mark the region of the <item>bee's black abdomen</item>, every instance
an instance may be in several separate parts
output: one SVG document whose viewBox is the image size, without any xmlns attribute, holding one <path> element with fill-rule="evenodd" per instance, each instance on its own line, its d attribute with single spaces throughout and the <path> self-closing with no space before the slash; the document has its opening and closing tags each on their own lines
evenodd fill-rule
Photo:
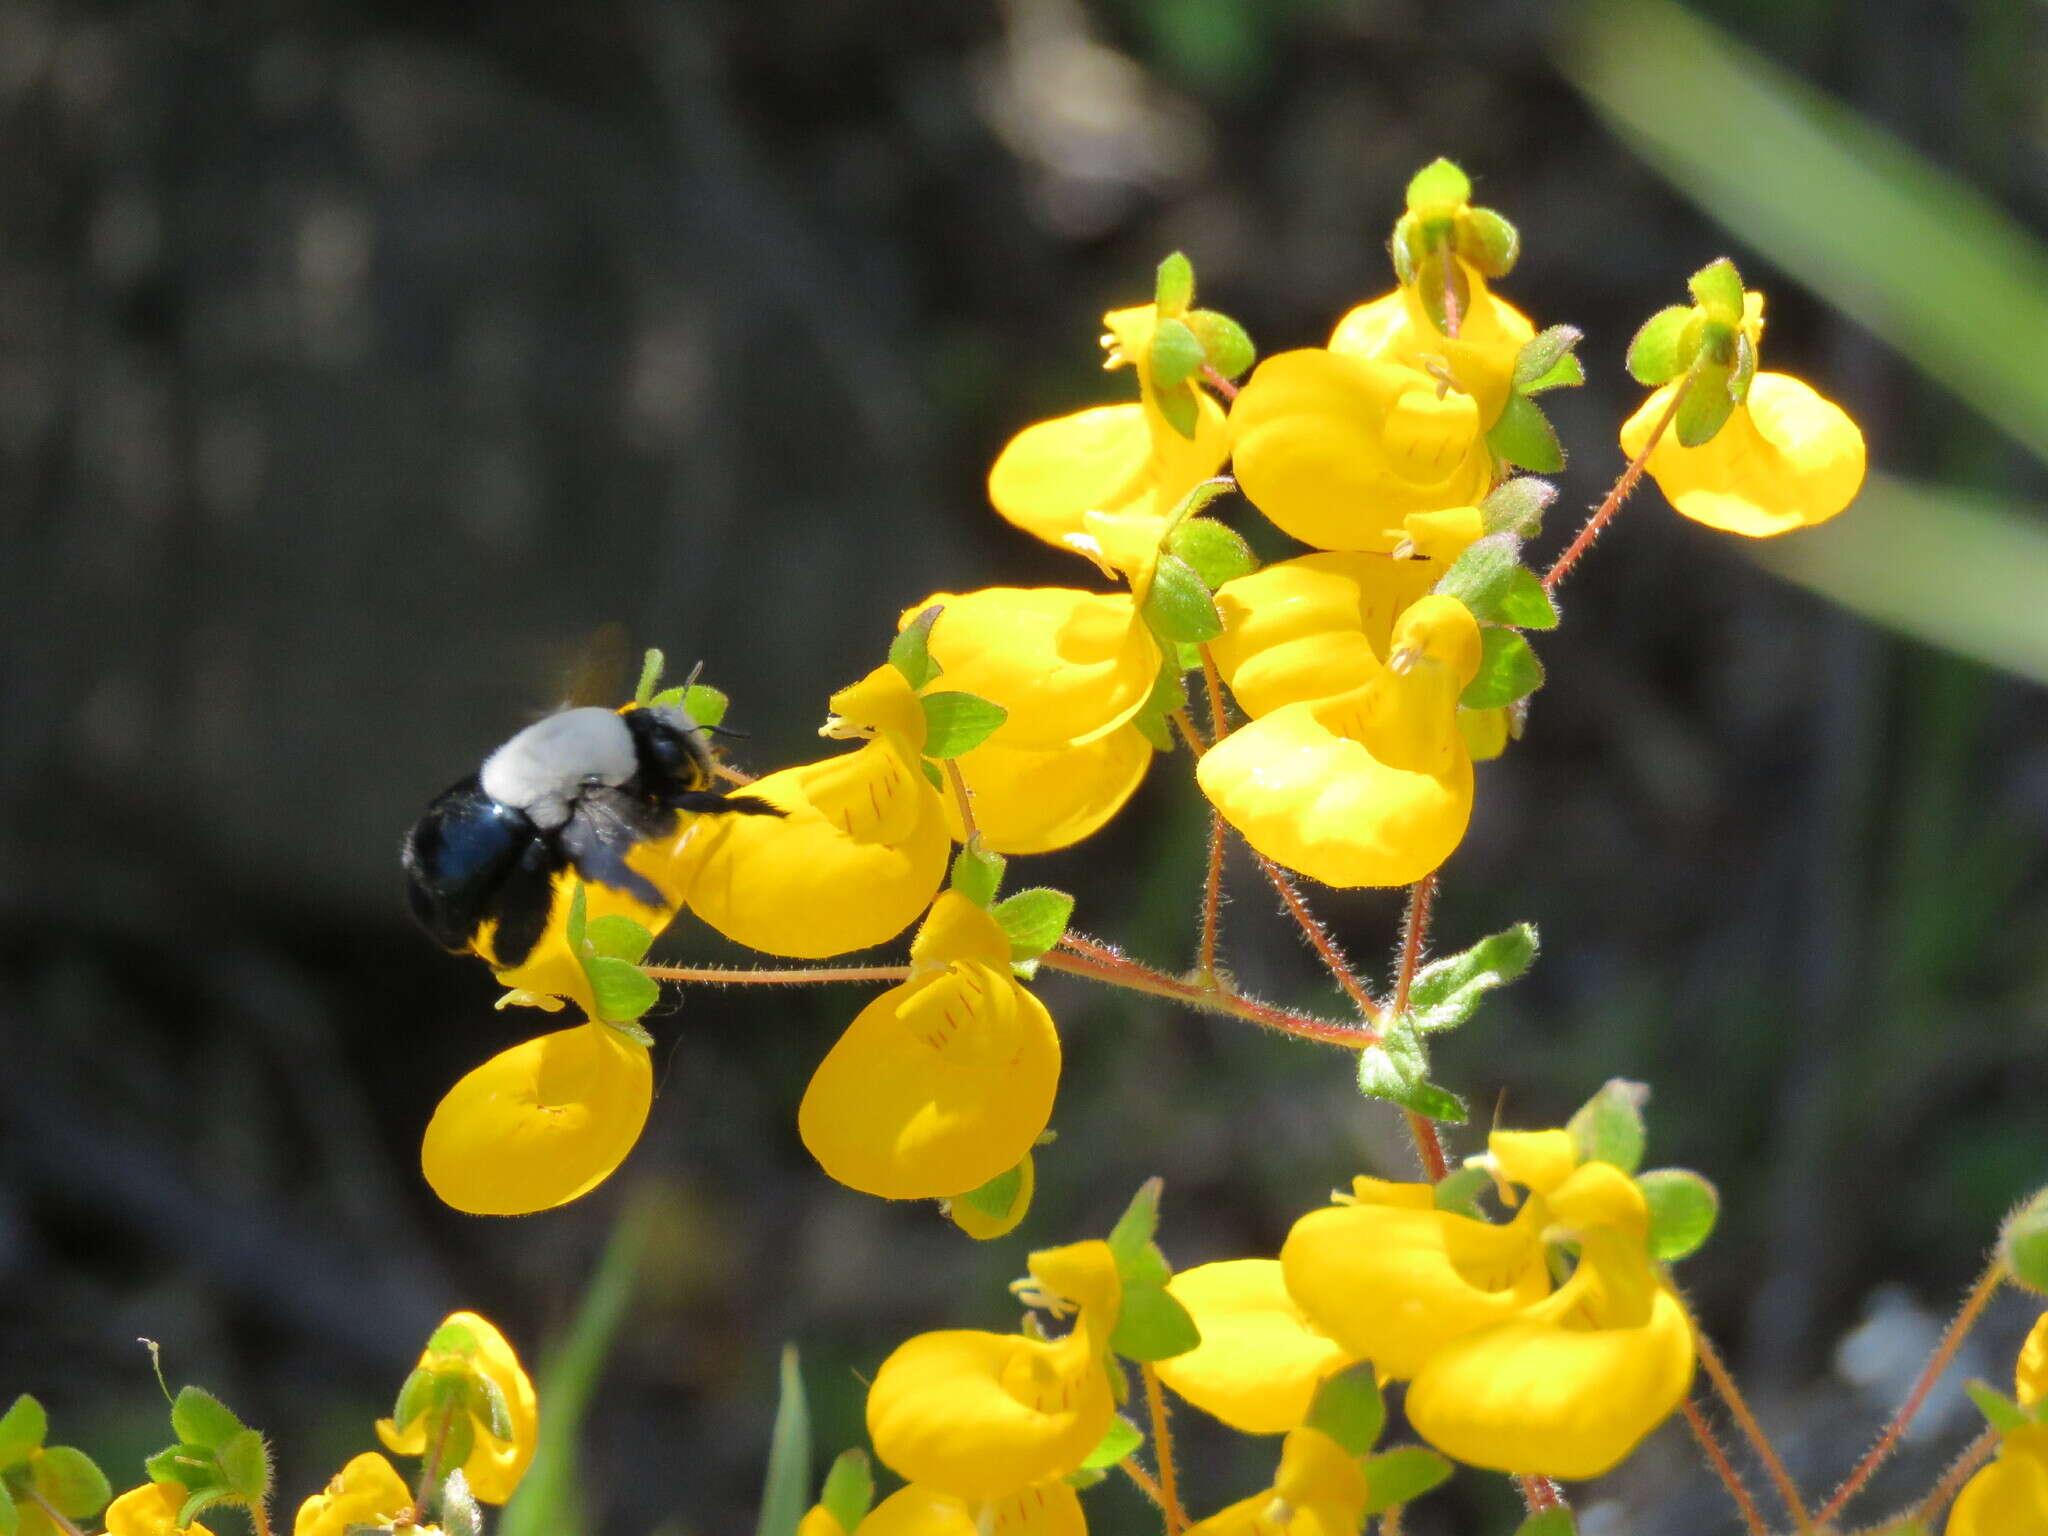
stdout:
<svg viewBox="0 0 2048 1536">
<path fill-rule="evenodd" d="M 426 931 L 445 948 L 458 953 L 467 950 L 479 924 L 493 912 L 503 888 L 538 851 L 544 860 L 549 851 L 530 817 L 485 795 L 475 774 L 438 795 L 408 835 L 402 857 L 411 909 Z"/>
</svg>

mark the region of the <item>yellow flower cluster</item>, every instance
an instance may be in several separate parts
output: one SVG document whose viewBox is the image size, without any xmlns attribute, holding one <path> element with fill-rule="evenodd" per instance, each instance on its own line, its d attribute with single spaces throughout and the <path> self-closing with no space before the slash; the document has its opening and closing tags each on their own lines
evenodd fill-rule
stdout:
<svg viewBox="0 0 2048 1536">
<path fill-rule="evenodd" d="M 1948 1536 L 2018 1536 L 2022 1533 L 2048 1532 L 2048 1313 L 2034 1324 L 2022 1348 L 2015 1368 L 2015 1396 L 2020 1413 L 2000 1432 L 1997 1458 L 1973 1475 L 1957 1496 L 1945 1529 Z"/>
</svg>

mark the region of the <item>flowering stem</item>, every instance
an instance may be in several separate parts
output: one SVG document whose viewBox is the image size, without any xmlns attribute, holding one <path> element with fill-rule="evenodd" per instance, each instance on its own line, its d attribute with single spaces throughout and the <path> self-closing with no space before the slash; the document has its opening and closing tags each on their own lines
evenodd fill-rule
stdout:
<svg viewBox="0 0 2048 1536">
<path fill-rule="evenodd" d="M 1166 1536 L 1181 1536 L 1187 1525 L 1187 1517 L 1179 1502 L 1167 1409 L 1163 1389 L 1155 1366 L 1149 1361 L 1141 1364 L 1151 1422 L 1160 1491 L 1160 1505 L 1165 1518 Z"/>
<path fill-rule="evenodd" d="M 1650 456 L 1673 421 L 1690 385 L 1690 377 L 1679 383 L 1662 415 L 1653 427 L 1641 450 L 1630 462 L 1578 534 L 1541 579 L 1545 593 L 1552 592 L 1613 518 L 1639 481 Z"/>
<path fill-rule="evenodd" d="M 1225 824 L 1220 813 L 1212 804 L 1209 815 L 1208 861 L 1206 868 L 1198 972 L 1205 981 L 1216 982 L 1216 952 L 1222 890 L 1222 872 L 1225 847 Z M 1220 741 L 1228 729 L 1220 678 L 1208 647 L 1204 645 L 1200 650 L 1209 715 L 1210 741 Z M 1194 749 L 1198 758 L 1203 748 L 1197 744 Z"/>
<path fill-rule="evenodd" d="M 752 968 L 700 967 L 678 967 L 647 965 L 641 968 L 652 979 L 658 981 L 720 985 L 743 984 L 819 984 L 833 982 L 900 982 L 910 978 L 910 966 Z"/>
<path fill-rule="evenodd" d="M 1164 1509 L 1163 1495 L 1159 1485 L 1136 1459 L 1130 1455 L 1117 1464 L 1154 1506 Z"/>
<path fill-rule="evenodd" d="M 271 1530 L 265 1505 L 262 1501 L 255 1501 L 247 1505 L 253 1530 L 253 1536 L 271 1536 Z"/>
<path fill-rule="evenodd" d="M 1689 1397 L 1682 1406 L 1687 1422 L 1705 1457 L 1738 1508 L 1749 1536 L 1767 1536 L 1768 1528 L 1752 1496 L 1715 1435 L 1711 1425 L 1693 1401 Z"/>
<path fill-rule="evenodd" d="M 1404 919 L 1402 945 L 1398 962 L 1392 1011 L 1397 1016 L 1406 1011 L 1413 981 L 1426 942 L 1428 925 L 1438 878 L 1433 871 L 1411 887 Z"/>
<path fill-rule="evenodd" d="M 1962 1486 L 1994 1453 L 2001 1441 L 1997 1430 L 1986 1429 L 1948 1467 L 1914 1512 L 1914 1518 L 1924 1527 L 1931 1529 L 1935 1520 L 1956 1496 Z"/>
<path fill-rule="evenodd" d="M 1241 388 L 1225 376 L 1211 364 L 1203 363 L 1203 378 L 1205 383 L 1226 401 L 1234 401 Z"/>
<path fill-rule="evenodd" d="M 1734 1380 L 1723 1359 L 1686 1303 L 1687 1314 L 1692 1326 L 1700 1361 L 1714 1387 L 1761 1461 L 1766 1473 L 1800 1533 L 1812 1533 L 1814 1525 L 1797 1487 Z"/>
<path fill-rule="evenodd" d="M 1340 986 L 1358 1007 L 1362 1018 L 1377 1024 L 1381 1009 L 1355 975 L 1323 925 L 1308 908 L 1285 871 L 1277 864 L 1261 855 L 1256 855 L 1261 869 L 1280 897 L 1287 910 Z"/>
<path fill-rule="evenodd" d="M 40 1492 L 30 1485 L 25 1490 L 29 1498 L 41 1511 L 53 1526 L 66 1536 L 86 1536 L 82 1529 L 68 1518 Z M 5 1491 L 0 1491 L 0 1497 L 6 1497 Z"/>
<path fill-rule="evenodd" d="M 963 844 L 971 844 L 977 830 L 972 810 L 970 794 L 956 760 L 948 758 L 944 763 L 945 772 L 956 797 L 963 828 Z"/>
<path fill-rule="evenodd" d="M 1260 1002 L 1241 994 L 1174 978 L 1121 956 L 1118 952 L 1069 932 L 1061 941 L 1061 947 L 1040 956 L 1041 967 L 1168 999 L 1198 1010 L 1240 1019 L 1299 1038 L 1361 1050 L 1379 1041 L 1377 1030 L 1316 1017 Z"/>
<path fill-rule="evenodd" d="M 1825 1523 L 1841 1510 L 1895 1448 L 1907 1427 L 2006 1277 L 2002 1262 L 1995 1257 L 1979 1276 L 1906 1397 L 1874 1445 L 1822 1507 L 1818 1518 Z"/>
</svg>

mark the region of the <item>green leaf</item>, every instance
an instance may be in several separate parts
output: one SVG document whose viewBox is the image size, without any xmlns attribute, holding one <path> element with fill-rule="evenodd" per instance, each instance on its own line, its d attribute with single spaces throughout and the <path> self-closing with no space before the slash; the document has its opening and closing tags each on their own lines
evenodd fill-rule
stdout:
<svg viewBox="0 0 2048 1536">
<path fill-rule="evenodd" d="M 647 707 L 651 702 L 658 688 L 665 664 L 664 653 L 657 648 L 648 648 L 644 653 L 642 669 L 635 688 L 634 701 L 638 706 Z"/>
<path fill-rule="evenodd" d="M 436 1380 L 435 1374 L 417 1366 L 405 1379 L 398 1394 L 392 1416 L 396 1426 L 401 1431 L 407 1428 L 429 1407 Z"/>
<path fill-rule="evenodd" d="M 1487 441 L 1494 454 L 1507 464 L 1546 474 L 1561 471 L 1566 461 L 1563 448 L 1545 413 L 1526 394 L 1514 393 L 1508 397 L 1500 417 L 1487 434 Z"/>
<path fill-rule="evenodd" d="M 1415 283 L 1417 249 L 1420 241 L 1420 221 L 1411 213 L 1404 213 L 1395 223 L 1389 243 L 1389 251 L 1399 284 L 1405 288 Z"/>
<path fill-rule="evenodd" d="M 654 934 L 632 919 L 618 913 L 588 921 L 585 930 L 585 942 L 596 955 L 619 960 L 636 965 L 643 959 L 653 942 Z"/>
<path fill-rule="evenodd" d="M 1539 577 L 1525 567 L 1517 566 L 1510 576 L 1506 587 L 1496 604 L 1496 613 L 1501 622 L 1517 627 L 1544 630 L 1555 628 L 1560 620 L 1557 612 Z"/>
<path fill-rule="evenodd" d="M 1583 338 L 1583 333 L 1570 325 L 1553 325 L 1523 345 L 1517 355 L 1513 372 L 1513 384 L 1526 391 L 1533 382 L 1552 373 Z"/>
<path fill-rule="evenodd" d="M 572 953 L 580 958 L 583 954 L 586 935 L 587 897 L 583 883 L 579 881 L 574 884 L 571 900 L 565 920 L 565 934 Z M 430 1339 L 429 1348 L 435 1347 Z M 472 1341 L 471 1350 L 475 1347 Z"/>
<path fill-rule="evenodd" d="M 1459 253 L 1487 278 L 1497 278 L 1508 275 L 1519 258 L 1520 238 L 1517 227 L 1494 209 L 1472 206 L 1457 216 L 1455 245 Z"/>
<path fill-rule="evenodd" d="M 1517 1527 L 1514 1536 L 1576 1536 L 1576 1527 L 1573 1514 L 1568 1508 L 1556 1506 L 1531 1515 Z"/>
<path fill-rule="evenodd" d="M 508 1441 L 513 1438 L 513 1429 L 504 1393 L 496 1383 L 480 1372 L 469 1374 L 465 1384 L 465 1408 L 493 1437 Z"/>
<path fill-rule="evenodd" d="M 1159 1204 L 1163 1191 L 1163 1179 L 1155 1176 L 1142 1183 L 1108 1235 L 1107 1242 L 1116 1258 L 1120 1274 L 1126 1272 L 1155 1237 L 1159 1218 Z"/>
<path fill-rule="evenodd" d="M 994 902 L 1006 869 L 1006 858 L 984 849 L 978 836 L 962 848 L 954 860 L 951 875 L 951 886 L 977 905 L 987 908 Z"/>
<path fill-rule="evenodd" d="M 1454 1469 L 1449 1460 L 1436 1452 L 1420 1446 L 1396 1448 L 1368 1458 L 1364 1464 L 1369 1494 L 1367 1514 L 1377 1514 L 1393 1506 L 1411 1503 L 1449 1479 Z"/>
<path fill-rule="evenodd" d="M 1747 331 L 1737 333 L 1735 359 L 1729 381 L 1729 393 L 1738 404 L 1747 403 L 1757 368 L 1757 349 Z"/>
<path fill-rule="evenodd" d="M 1495 1187 L 1492 1176 L 1484 1166 L 1465 1165 L 1453 1169 L 1434 1185 L 1433 1205 L 1437 1209 L 1477 1218 L 1482 1215 L 1478 1197 Z"/>
<path fill-rule="evenodd" d="M 729 706 L 729 697 L 720 690 L 705 684 L 694 683 L 683 692 L 682 708 L 699 728 L 708 729 L 718 726 L 726 716 Z"/>
<path fill-rule="evenodd" d="M 1188 700 L 1181 670 L 1174 659 L 1168 659 L 1163 664 L 1145 703 L 1131 721 L 1155 750 L 1167 753 L 1175 749 L 1175 741 L 1169 718 L 1174 711 L 1183 708 Z"/>
<path fill-rule="evenodd" d="M 1065 932 L 1075 904 L 1072 895 L 1052 888 L 1029 888 L 1012 895 L 993 909 L 993 914 L 1010 942 L 1013 960 L 1034 959 L 1054 947 Z"/>
<path fill-rule="evenodd" d="M 240 1419 L 213 1395 L 195 1386 L 187 1385 L 180 1390 L 171 1408 L 171 1425 L 182 1441 L 217 1447 L 243 1428 Z"/>
<path fill-rule="evenodd" d="M 1743 316 L 1744 302 L 1744 287 L 1738 271 L 1731 259 L 1724 257 L 1717 259 L 1693 274 L 1688 280 L 1688 287 L 1696 301 L 1709 318 L 1730 325 L 1738 324 Z"/>
<path fill-rule="evenodd" d="M 1410 989 L 1409 1016 L 1419 1031 L 1436 1031 L 1461 1025 L 1475 1012 L 1485 993 L 1515 981 L 1528 970 L 1540 948 L 1535 926 L 1523 923 L 1489 936 L 1459 954 L 1426 965 L 1416 975 Z"/>
<path fill-rule="evenodd" d="M 1410 1030 L 1390 1030 L 1379 1043 L 1360 1052 L 1358 1081 L 1362 1095 L 1391 1102 L 1432 1119 L 1461 1125 L 1468 1115 L 1462 1099 L 1428 1080 L 1426 1054 L 1418 1037 Z"/>
<path fill-rule="evenodd" d="M 785 1344 L 781 1357 L 779 1375 L 780 1391 L 772 1433 L 756 1536 L 794 1536 L 810 1501 L 811 1426 L 796 1346 Z"/>
<path fill-rule="evenodd" d="M 212 1448 L 195 1444 L 179 1444 L 167 1448 L 147 1458 L 145 1462 L 145 1470 L 151 1481 L 176 1481 L 189 1488 L 218 1486 L 217 1466 Z"/>
<path fill-rule="evenodd" d="M 1305 1424 L 1329 1436 L 1354 1457 L 1369 1454 L 1384 1428 L 1386 1412 L 1373 1363 L 1362 1360 L 1320 1381 L 1312 1398 Z"/>
<path fill-rule="evenodd" d="M 1549 372 L 1540 376 L 1522 388 L 1522 394 L 1533 396 L 1560 387 L 1577 387 L 1583 385 L 1586 378 L 1584 364 L 1575 352 L 1563 356 Z"/>
<path fill-rule="evenodd" d="M 1543 514 L 1557 498 L 1557 488 L 1548 481 L 1528 474 L 1505 480 L 1480 502 L 1485 535 L 1505 533 L 1523 539 L 1534 538 L 1540 531 Z"/>
<path fill-rule="evenodd" d="M 20 1525 L 20 1515 L 14 1502 L 4 1487 L 0 1487 L 0 1536 L 16 1536 Z"/>
<path fill-rule="evenodd" d="M 1685 1169 L 1661 1169 L 1638 1175 L 1636 1182 L 1648 1203 L 1650 1226 L 1647 1251 L 1658 1262 L 1675 1262 L 1694 1253 L 1707 1241 L 1718 1219 L 1719 1197 L 1715 1186 L 1701 1175 Z"/>
<path fill-rule="evenodd" d="M 1235 379 L 1251 368 L 1256 359 L 1256 350 L 1248 334 L 1238 322 L 1229 316 L 1213 310 L 1193 310 L 1185 316 L 1185 321 L 1201 343 L 1208 365 L 1227 379 Z"/>
<path fill-rule="evenodd" d="M 1678 405 L 1672 428 L 1681 446 L 1696 447 L 1712 440 L 1735 410 L 1736 401 L 1729 388 L 1730 368 L 1702 360 L 1695 364 L 1692 381 Z"/>
<path fill-rule="evenodd" d="M 1245 542 L 1234 530 L 1212 519 L 1197 517 L 1180 522 L 1169 536 L 1166 547 L 1168 552 L 1187 564 L 1210 591 L 1235 578 L 1250 574 L 1259 568 L 1259 563 Z"/>
<path fill-rule="evenodd" d="M 1113 1419 L 1103 1438 L 1081 1463 L 1084 1469 L 1106 1468 L 1116 1466 L 1136 1451 L 1143 1442 L 1143 1434 L 1128 1420 L 1118 1414 Z"/>
<path fill-rule="evenodd" d="M 856 1448 L 841 1452 L 828 1470 L 818 1501 L 846 1532 L 853 1532 L 867 1513 L 873 1501 L 874 1479 L 871 1465 L 866 1452 Z"/>
<path fill-rule="evenodd" d="M 1155 288 L 1155 303 L 1162 315 L 1179 315 L 1192 304 L 1195 288 L 1195 278 L 1190 260 L 1183 252 L 1175 251 L 1161 261 L 1156 271 Z"/>
<path fill-rule="evenodd" d="M 47 1415 L 37 1399 L 25 1393 L 18 1396 L 4 1415 L 0 1415 L 0 1471 L 26 1462 L 30 1453 L 41 1446 L 48 1432 Z"/>
<path fill-rule="evenodd" d="M 175 1518 L 175 1524 L 181 1529 L 190 1525 L 197 1516 L 213 1506 L 227 1502 L 232 1496 L 224 1486 L 212 1485 L 205 1488 L 191 1490 Z"/>
<path fill-rule="evenodd" d="M 1177 529 L 1180 525 L 1195 518 L 1223 495 L 1237 488 L 1235 480 L 1227 475 L 1216 475 L 1196 483 L 1171 507 L 1166 520 L 1169 530 Z"/>
<path fill-rule="evenodd" d="M 1628 348 L 1626 365 L 1631 376 L 1646 386 L 1659 386 L 1675 378 L 1689 366 L 1690 359 L 1681 357 L 1681 345 L 1685 331 L 1693 316 L 1692 308 L 1672 305 L 1655 313 L 1636 332 Z"/>
<path fill-rule="evenodd" d="M 1406 207 L 1417 215 L 1451 208 L 1469 201 L 1472 189 L 1469 179 L 1459 166 L 1447 158 L 1439 157 L 1416 173 L 1406 188 Z"/>
<path fill-rule="evenodd" d="M 1156 324 L 1149 354 L 1150 377 L 1156 389 L 1163 392 L 1175 390 L 1185 385 L 1199 373 L 1205 359 L 1202 344 L 1187 324 L 1178 318 L 1161 318 Z"/>
<path fill-rule="evenodd" d="M 985 742 L 1007 719 L 1008 712 L 1003 706 L 970 693 L 951 691 L 924 694 L 921 700 L 927 726 L 927 739 L 922 750 L 925 757 L 942 760 L 960 756 Z"/>
<path fill-rule="evenodd" d="M 1435 587 L 1435 592 L 1457 598 L 1481 623 L 1498 621 L 1500 604 L 1520 566 L 1520 540 L 1508 532 L 1486 535 L 1464 549 Z"/>
<path fill-rule="evenodd" d="M 913 690 L 921 690 L 940 674 L 941 669 L 930 656 L 928 647 L 931 628 L 943 610 L 943 605 L 935 604 L 923 610 L 896 635 L 888 650 L 888 661 L 902 674 Z"/>
<path fill-rule="evenodd" d="M 1482 650 L 1478 671 L 1459 699 L 1466 708 L 1481 709 L 1498 707 L 1528 696 L 1541 686 L 1545 676 L 1543 668 L 1525 639 L 1514 629 L 1490 627 L 1481 630 Z"/>
<path fill-rule="evenodd" d="M 253 1503 L 262 1501 L 268 1494 L 271 1480 L 271 1468 L 269 1454 L 262 1436 L 257 1430 L 245 1428 L 227 1437 L 217 1448 L 217 1456 L 226 1484 L 239 1498 Z"/>
<path fill-rule="evenodd" d="M 963 1201 L 992 1220 L 1001 1221 L 1009 1215 L 1023 1186 L 1023 1168 L 1021 1163 L 1006 1172 L 999 1174 L 975 1189 L 953 1198 Z"/>
<path fill-rule="evenodd" d="M 483 1536 L 483 1519 L 481 1509 L 471 1490 L 465 1473 L 459 1466 L 444 1477 L 440 1493 L 440 1524 L 445 1536 Z"/>
<path fill-rule="evenodd" d="M 1207 587 L 1191 565 L 1173 553 L 1163 553 L 1159 558 L 1140 614 L 1153 633 L 1164 641 L 1202 643 L 1221 636 L 1224 626 Z"/>
<path fill-rule="evenodd" d="M 112 1496 L 108 1479 L 90 1456 L 75 1447 L 60 1445 L 46 1447 L 34 1458 L 32 1481 L 37 1491 L 63 1514 L 73 1520 L 85 1520 L 98 1513 Z"/>
<path fill-rule="evenodd" d="M 1565 1128 L 1572 1133 L 1582 1161 L 1602 1160 L 1632 1175 L 1640 1166 L 1646 1143 L 1646 1129 L 1642 1110 L 1650 1094 L 1646 1084 L 1615 1078 L 1608 1081 L 1572 1115 Z"/>
<path fill-rule="evenodd" d="M 1435 251 L 1425 253 L 1417 268 L 1416 290 L 1433 324 L 1440 333 L 1446 330 L 1450 303 L 1447 296 L 1454 296 L 1457 310 L 1462 315 L 1470 311 L 1470 281 L 1462 264 Z"/>
<path fill-rule="evenodd" d="M 1184 383 L 1176 387 L 1156 390 L 1153 402 L 1167 422 L 1181 437 L 1191 440 L 1196 437 L 1199 421 L 1198 393 L 1192 383 Z"/>
<path fill-rule="evenodd" d="M 2012 1399 L 1982 1380 L 1972 1379 L 1965 1382 L 1964 1390 L 1992 1428 L 2005 1434 L 2033 1423 L 2031 1416 Z"/>
<path fill-rule="evenodd" d="M 635 964 L 599 955 L 583 957 L 583 965 L 590 982 L 599 1020 L 608 1024 L 626 1024 L 639 1020 L 660 998 L 659 986 Z"/>
<path fill-rule="evenodd" d="M 1110 1339 L 1112 1352 L 1143 1363 L 1181 1355 L 1197 1347 L 1202 1338 L 1189 1312 L 1160 1284 L 1149 1283 L 1125 1284 L 1118 1320 Z"/>
<path fill-rule="evenodd" d="M 450 1417 L 446 1434 L 442 1442 L 442 1456 L 445 1463 L 460 1465 L 467 1462 L 475 1447 L 475 1423 L 467 1414 L 456 1412 Z"/>
<path fill-rule="evenodd" d="M 919 756 L 919 765 L 921 772 L 934 789 L 946 794 L 948 787 L 943 773 L 939 767 L 928 759 Z"/>
</svg>

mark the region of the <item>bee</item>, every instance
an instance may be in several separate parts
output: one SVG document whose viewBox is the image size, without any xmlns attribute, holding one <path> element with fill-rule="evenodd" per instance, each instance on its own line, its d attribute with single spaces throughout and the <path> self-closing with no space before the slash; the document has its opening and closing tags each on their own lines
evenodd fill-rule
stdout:
<svg viewBox="0 0 2048 1536">
<path fill-rule="evenodd" d="M 478 952 L 500 971 L 521 965 L 547 932 L 560 871 L 572 868 L 583 881 L 620 890 L 648 907 L 665 908 L 669 901 L 653 882 L 626 862 L 634 847 L 674 835 L 684 814 L 782 815 L 782 811 L 759 798 L 714 789 L 714 758 L 704 729 L 681 706 L 649 704 L 620 712 L 593 706 L 564 709 L 523 729 L 490 754 L 479 769 L 437 795 L 405 839 L 402 855 L 411 910 L 432 938 L 453 953 Z"/>
</svg>

